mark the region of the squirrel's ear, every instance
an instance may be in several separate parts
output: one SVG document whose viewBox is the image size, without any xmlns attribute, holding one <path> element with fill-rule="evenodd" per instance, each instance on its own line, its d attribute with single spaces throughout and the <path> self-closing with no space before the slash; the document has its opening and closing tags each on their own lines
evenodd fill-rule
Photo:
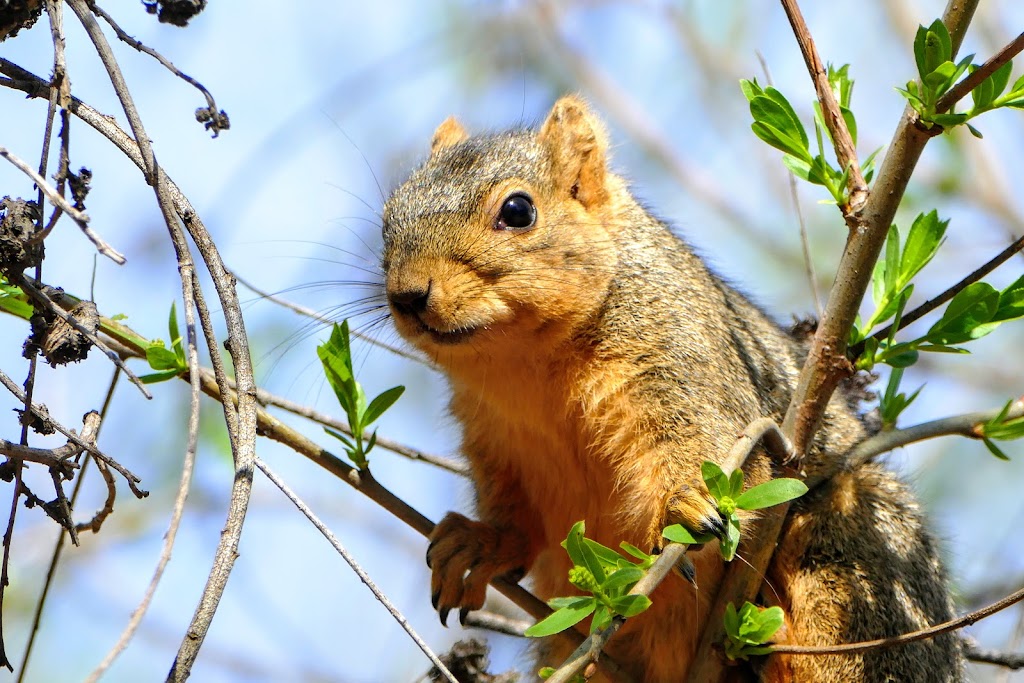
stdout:
<svg viewBox="0 0 1024 683">
<path fill-rule="evenodd" d="M 435 131 L 431 141 L 431 154 L 435 153 L 441 149 L 449 147 L 465 140 L 469 137 L 466 131 L 453 115 L 441 123 Z"/>
<path fill-rule="evenodd" d="M 584 100 L 576 96 L 565 96 L 556 102 L 538 134 L 538 141 L 551 152 L 556 183 L 568 191 L 585 206 L 600 204 L 607 200 L 608 193 L 605 185 L 607 138 L 603 123 L 592 113 Z"/>
</svg>

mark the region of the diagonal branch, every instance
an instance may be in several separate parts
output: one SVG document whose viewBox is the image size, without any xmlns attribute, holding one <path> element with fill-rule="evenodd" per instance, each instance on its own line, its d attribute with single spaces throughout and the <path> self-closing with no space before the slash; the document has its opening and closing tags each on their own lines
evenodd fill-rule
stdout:
<svg viewBox="0 0 1024 683">
<path fill-rule="evenodd" d="M 841 208 L 851 230 L 856 228 L 857 222 L 853 215 L 859 211 L 867 200 L 869 191 L 858 161 L 854 142 L 828 79 L 827 71 L 817 52 L 815 44 L 806 24 L 796 0 L 781 0 L 815 87 L 818 100 L 821 105 L 823 118 L 832 140 L 840 167 L 849 171 L 848 184 L 849 197 L 847 206 Z"/>
<path fill-rule="evenodd" d="M 1012 41 L 1001 49 L 987 61 L 948 91 L 936 104 L 936 112 L 941 114 L 950 110 L 953 106 L 993 73 L 1009 61 L 1024 49 L 1024 31 Z"/>
</svg>

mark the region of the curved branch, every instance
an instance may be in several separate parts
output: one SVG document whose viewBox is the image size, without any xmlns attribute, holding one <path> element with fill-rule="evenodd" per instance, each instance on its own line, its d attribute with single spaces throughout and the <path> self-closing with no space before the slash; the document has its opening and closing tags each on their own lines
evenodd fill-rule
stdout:
<svg viewBox="0 0 1024 683">
<path fill-rule="evenodd" d="M 1001 408 L 995 410 L 958 415 L 931 421 L 903 429 L 884 431 L 866 439 L 849 451 L 845 458 L 847 464 L 851 467 L 855 467 L 879 455 L 900 447 L 913 443 L 941 436 L 958 435 L 976 439 L 983 438 L 977 427 L 996 418 L 1002 412 Z M 1012 405 L 1007 413 L 1006 418 L 1011 419 L 1024 416 L 1024 402 L 1018 400 Z M 808 479 L 808 486 L 812 487 L 823 481 Z"/>
<path fill-rule="evenodd" d="M 746 427 L 731 448 L 722 464 L 722 470 L 728 475 L 741 468 L 750 454 L 761 442 L 774 461 L 779 462 L 787 460 L 792 453 L 792 447 L 773 419 L 764 417 L 755 420 Z M 590 664 L 598 662 L 603 647 L 625 622 L 625 617 L 614 618 L 608 627 L 588 637 L 548 679 L 548 683 L 569 683 Z M 628 593 L 648 595 L 666 578 L 673 568 L 688 560 L 685 555 L 688 546 L 678 543 L 668 543 L 642 579 Z"/>
<path fill-rule="evenodd" d="M 936 104 L 936 112 L 941 114 L 950 110 L 959 100 L 963 98 L 993 73 L 1009 61 L 1024 49 L 1024 31 L 1012 41 L 1001 49 L 987 61 L 948 91 Z"/>
</svg>

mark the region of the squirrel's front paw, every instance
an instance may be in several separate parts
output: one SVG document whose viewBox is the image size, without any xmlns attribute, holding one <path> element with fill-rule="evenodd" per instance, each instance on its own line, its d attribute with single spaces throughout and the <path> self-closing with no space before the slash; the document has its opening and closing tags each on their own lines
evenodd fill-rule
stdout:
<svg viewBox="0 0 1024 683">
<path fill-rule="evenodd" d="M 703 481 L 695 481 L 688 485 L 683 485 L 667 502 L 664 522 L 666 526 L 677 523 L 696 534 L 711 534 L 721 539 L 725 534 L 727 529 L 727 520 L 720 512 L 714 499 L 708 491 Z"/>
<path fill-rule="evenodd" d="M 431 588 L 433 606 L 438 610 L 442 624 L 446 625 L 447 615 L 451 609 L 459 607 L 460 621 L 464 623 L 467 612 L 482 608 L 488 583 L 493 577 L 507 574 L 515 580 L 522 578 L 528 568 L 529 553 L 527 539 L 520 533 L 511 529 L 498 529 L 488 524 L 471 520 L 458 513 L 448 513 L 436 526 L 431 536 L 426 555 L 427 564 L 432 570 Z"/>
</svg>

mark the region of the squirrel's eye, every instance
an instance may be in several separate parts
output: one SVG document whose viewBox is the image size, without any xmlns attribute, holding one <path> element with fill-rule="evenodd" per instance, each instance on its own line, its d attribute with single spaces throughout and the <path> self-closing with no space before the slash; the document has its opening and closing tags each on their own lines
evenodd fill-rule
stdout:
<svg viewBox="0 0 1024 683">
<path fill-rule="evenodd" d="M 537 211 L 532 199 L 526 194 L 518 193 L 507 197 L 501 207 L 495 225 L 498 230 L 525 229 L 532 227 L 536 221 Z"/>
</svg>

